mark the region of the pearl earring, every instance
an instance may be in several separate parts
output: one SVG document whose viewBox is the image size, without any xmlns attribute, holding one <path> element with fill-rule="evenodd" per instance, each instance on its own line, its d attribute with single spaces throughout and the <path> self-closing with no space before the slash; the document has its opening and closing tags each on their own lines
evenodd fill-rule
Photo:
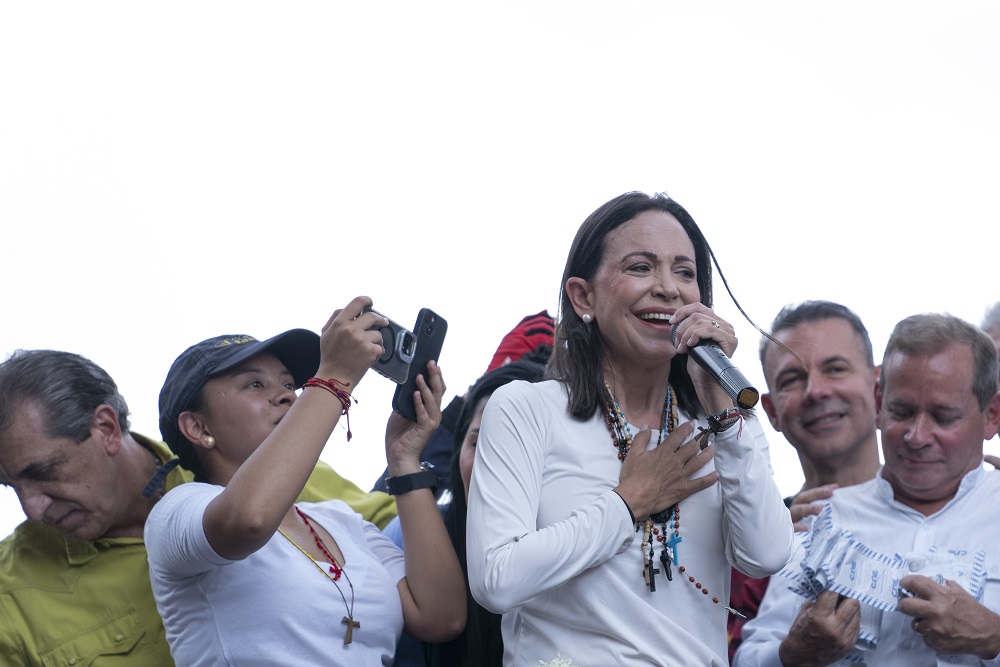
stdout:
<svg viewBox="0 0 1000 667">
<path fill-rule="evenodd" d="M 586 324 L 590 324 L 593 320 L 593 316 L 589 313 L 584 313 L 581 317 L 582 321 Z"/>
<path fill-rule="evenodd" d="M 216 443 L 215 438 L 209 435 L 204 437 L 204 442 L 205 446 L 209 448 L 214 448 Z"/>
</svg>

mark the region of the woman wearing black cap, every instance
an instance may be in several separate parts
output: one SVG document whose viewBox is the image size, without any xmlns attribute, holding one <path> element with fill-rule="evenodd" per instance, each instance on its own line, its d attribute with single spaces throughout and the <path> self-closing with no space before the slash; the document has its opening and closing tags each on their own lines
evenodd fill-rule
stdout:
<svg viewBox="0 0 1000 667">
<path fill-rule="evenodd" d="M 161 393 L 161 420 L 167 421 L 166 438 L 182 435 L 201 465 L 205 483 L 184 484 L 165 495 L 151 513 L 145 533 L 153 589 L 176 663 L 186 665 L 390 664 L 401 629 L 430 642 L 451 638 L 461 630 L 466 615 L 462 573 L 420 466 L 420 452 L 439 421 L 444 384 L 438 367 L 429 366 L 428 382 L 418 381 L 417 424 L 393 413 L 386 427 L 386 453 L 407 546 L 406 555 L 340 501 L 294 504 L 340 416 L 348 412 L 356 385 L 382 353 L 382 336 L 371 328 L 388 324 L 378 313 L 362 311 L 372 300 L 360 296 L 330 318 L 319 340 L 318 363 L 309 357 L 308 335 L 295 330 L 261 343 L 248 337 L 215 338 L 188 349 L 173 365 Z"/>
</svg>

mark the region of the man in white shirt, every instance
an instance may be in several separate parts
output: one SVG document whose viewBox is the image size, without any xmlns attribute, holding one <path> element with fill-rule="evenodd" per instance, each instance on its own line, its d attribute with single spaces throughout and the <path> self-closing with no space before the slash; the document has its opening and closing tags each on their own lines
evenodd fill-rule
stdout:
<svg viewBox="0 0 1000 667">
<path fill-rule="evenodd" d="M 829 497 L 833 488 L 853 485 L 872 479 L 880 467 L 874 398 L 877 376 L 869 334 L 858 316 L 846 307 L 828 301 L 811 301 L 784 307 L 772 325 L 772 335 L 783 347 L 765 337 L 761 341 L 760 358 L 768 388 L 760 402 L 772 425 L 796 449 L 804 477 L 804 484 L 795 501 L 802 503 Z M 798 523 L 806 512 L 816 515 L 818 507 L 803 506 L 792 518 Z M 815 490 L 812 495 L 801 492 Z"/>
<path fill-rule="evenodd" d="M 928 665 L 1000 665 L 1000 532 L 992 528 L 1000 500 L 1000 477 L 982 469 L 983 441 L 996 435 L 1000 421 L 1000 397 L 996 396 L 1000 364 L 993 341 L 979 329 L 950 315 L 916 315 L 897 324 L 887 344 L 875 397 L 885 464 L 874 480 L 834 491 L 827 520 L 840 531 L 829 532 L 855 545 L 845 558 L 854 566 L 867 569 L 865 587 L 835 562 L 829 564 L 827 588 L 810 601 L 790 591 L 789 586 L 810 578 L 800 563 L 818 552 L 808 536 L 788 566 L 792 578 L 773 577 L 757 618 L 745 625 L 743 642 L 734 659 L 735 667 L 814 666 L 863 662 L 870 667 Z M 892 599 L 871 605 L 857 602 L 869 597 L 879 576 L 892 583 Z M 957 577 L 954 562 L 975 562 L 970 577 Z M 891 567 L 902 564 L 900 578 L 894 581 Z M 899 596 L 895 583 L 913 596 Z"/>
<path fill-rule="evenodd" d="M 759 355 L 768 390 L 761 398 L 761 405 L 772 426 L 796 450 L 804 476 L 803 486 L 795 496 L 787 499 L 796 530 L 806 531 L 807 518 L 817 514 L 836 488 L 857 484 L 873 479 L 880 466 L 876 424 L 875 393 L 877 374 L 869 332 L 858 315 L 843 305 L 828 301 L 814 300 L 784 306 L 771 323 L 770 336 L 761 337 Z M 730 659 L 741 642 L 744 619 L 755 617 L 770 579 L 750 579 L 734 568 L 729 605 L 740 614 L 730 614 L 728 626 Z"/>
</svg>

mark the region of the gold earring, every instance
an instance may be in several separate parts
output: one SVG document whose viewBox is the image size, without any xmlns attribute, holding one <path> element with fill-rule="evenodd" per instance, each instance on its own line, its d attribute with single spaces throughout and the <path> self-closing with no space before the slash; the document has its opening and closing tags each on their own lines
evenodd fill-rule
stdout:
<svg viewBox="0 0 1000 667">
<path fill-rule="evenodd" d="M 210 448 L 214 448 L 216 443 L 215 438 L 209 435 L 204 437 L 204 443 L 206 447 Z"/>
</svg>

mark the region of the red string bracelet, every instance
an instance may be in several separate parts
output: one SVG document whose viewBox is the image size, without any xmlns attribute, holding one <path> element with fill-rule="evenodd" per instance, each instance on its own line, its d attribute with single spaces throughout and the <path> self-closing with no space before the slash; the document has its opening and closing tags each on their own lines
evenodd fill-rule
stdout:
<svg viewBox="0 0 1000 667">
<path fill-rule="evenodd" d="M 727 430 L 732 426 L 738 422 L 740 423 L 740 430 L 738 434 L 742 434 L 743 414 L 738 408 L 734 407 L 708 416 L 707 420 L 710 431 L 717 434 Z"/>
<path fill-rule="evenodd" d="M 741 436 L 744 416 L 738 408 L 735 407 L 713 414 L 707 416 L 708 429 L 698 426 L 700 433 L 694 438 L 698 441 L 700 449 L 704 450 L 708 444 L 708 439 L 711 434 L 718 434 L 724 432 L 739 421 L 740 425 L 737 437 Z"/>
<path fill-rule="evenodd" d="M 326 380 L 316 377 L 311 377 L 302 385 L 303 389 L 308 387 L 317 386 L 326 390 L 335 396 L 342 403 L 342 415 L 347 417 L 347 441 L 349 442 L 352 437 L 352 432 L 350 426 L 349 409 L 351 404 L 350 401 L 354 399 L 355 405 L 358 401 L 345 389 L 351 384 L 348 382 L 342 382 L 333 378 Z M 343 389 L 335 385 L 340 385 L 345 388 Z"/>
</svg>

